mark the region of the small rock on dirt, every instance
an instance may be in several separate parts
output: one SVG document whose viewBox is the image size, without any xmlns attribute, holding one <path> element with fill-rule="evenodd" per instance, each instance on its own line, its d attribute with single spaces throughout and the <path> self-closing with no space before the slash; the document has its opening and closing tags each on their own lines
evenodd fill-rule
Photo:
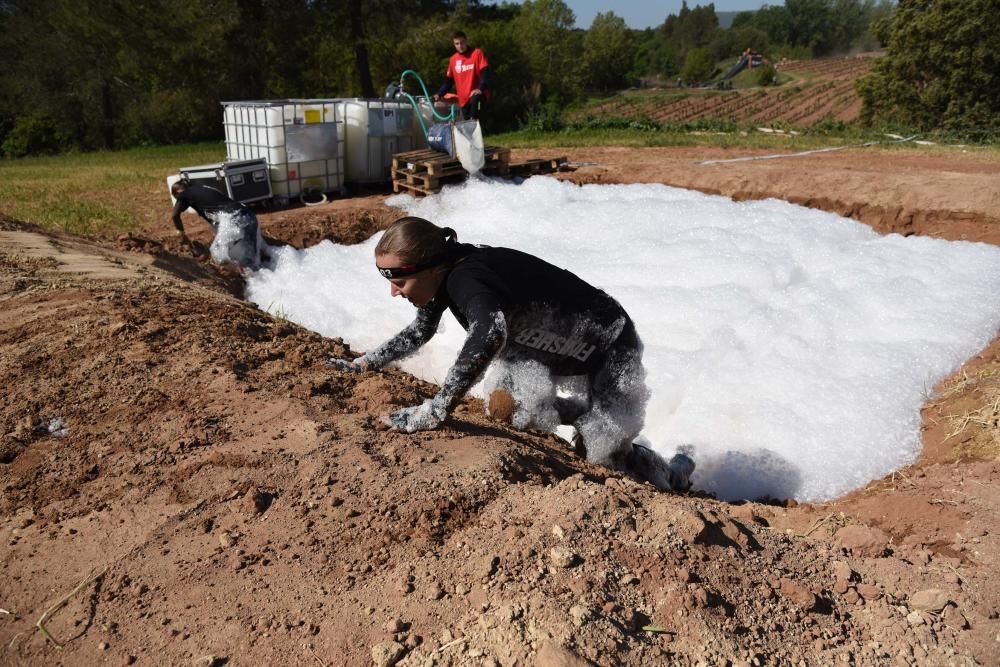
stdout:
<svg viewBox="0 0 1000 667">
<path fill-rule="evenodd" d="M 537 667 L 588 667 L 591 663 L 575 654 L 568 649 L 552 641 L 546 641 L 537 652 L 534 665 Z"/>
<path fill-rule="evenodd" d="M 951 606 L 947 606 L 944 611 L 943 615 L 943 619 L 946 625 L 957 628 L 961 630 L 965 630 L 971 628 L 967 619 L 957 608 Z"/>
<path fill-rule="evenodd" d="M 909 607 L 915 610 L 933 612 L 939 611 L 945 607 L 949 602 L 949 597 L 947 593 L 939 589 L 925 589 L 913 594 L 910 598 L 909 603 Z"/>
<path fill-rule="evenodd" d="M 28 416 L 18 421 L 12 434 L 15 439 L 24 441 L 29 440 L 32 436 L 41 431 L 39 422 L 32 416 Z"/>
<path fill-rule="evenodd" d="M 578 627 L 581 627 L 587 623 L 593 616 L 593 615 L 590 609 L 582 605 L 575 605 L 570 608 L 569 612 L 574 624 Z"/>
<path fill-rule="evenodd" d="M 258 488 L 249 490 L 244 497 L 242 503 L 243 510 L 247 513 L 252 515 L 261 514 L 267 510 L 272 504 L 274 497 L 270 492 Z"/>
<path fill-rule="evenodd" d="M 854 578 L 854 572 L 848 563 L 841 561 L 834 561 L 832 568 L 834 576 L 836 581 L 852 581 Z"/>
<path fill-rule="evenodd" d="M 856 525 L 850 525 L 842 528 L 835 533 L 835 543 L 852 554 L 867 557 L 880 557 L 884 555 L 888 537 L 883 531 L 868 526 Z"/>
<path fill-rule="evenodd" d="M 439 583 L 436 583 L 428 589 L 427 594 L 427 600 L 439 600 L 445 596 L 445 592 L 443 588 Z"/>
<path fill-rule="evenodd" d="M 568 568 L 573 566 L 577 561 L 579 557 L 575 552 L 568 548 L 563 546 L 555 546 L 550 551 L 550 558 L 553 565 L 560 568 Z"/>
<path fill-rule="evenodd" d="M 401 643 L 394 642 L 384 642 L 374 645 L 371 650 L 372 658 L 376 667 L 390 667 L 395 664 L 402 658 L 405 653 L 405 648 Z"/>
<path fill-rule="evenodd" d="M 485 557 L 482 562 L 480 573 L 483 578 L 490 578 L 496 571 L 500 561 L 499 557 L 491 554 Z"/>
<path fill-rule="evenodd" d="M 876 586 L 872 584 L 862 583 L 857 586 L 857 590 L 860 595 L 867 600 L 876 600 L 882 596 L 882 591 Z"/>
<path fill-rule="evenodd" d="M 816 605 L 816 595 L 803 585 L 790 579 L 781 579 L 780 594 L 797 607 L 806 611 L 813 609 Z"/>
</svg>

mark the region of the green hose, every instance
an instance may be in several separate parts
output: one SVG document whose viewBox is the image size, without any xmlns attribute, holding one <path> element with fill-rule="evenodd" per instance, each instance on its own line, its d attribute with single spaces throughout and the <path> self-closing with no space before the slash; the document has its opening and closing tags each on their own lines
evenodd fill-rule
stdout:
<svg viewBox="0 0 1000 667">
<path fill-rule="evenodd" d="M 412 70 L 406 70 L 401 74 L 400 81 L 400 86 L 401 92 L 411 103 L 419 121 L 426 141 L 428 137 L 428 132 L 418 104 L 414 97 L 407 93 L 403 90 L 405 77 L 408 75 L 415 77 L 421 88 L 425 97 L 428 101 L 434 118 L 446 122 L 455 120 L 456 105 L 450 105 L 450 114 L 446 115 L 439 114 L 436 110 L 424 83 L 419 74 Z"/>
</svg>

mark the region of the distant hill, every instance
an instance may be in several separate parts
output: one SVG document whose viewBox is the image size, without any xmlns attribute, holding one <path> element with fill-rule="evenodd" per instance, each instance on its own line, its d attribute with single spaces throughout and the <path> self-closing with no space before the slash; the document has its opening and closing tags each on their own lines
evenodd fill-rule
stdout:
<svg viewBox="0 0 1000 667">
<path fill-rule="evenodd" d="M 742 11 L 717 11 L 716 14 L 720 27 L 724 29 L 730 28 L 734 19 L 737 14 L 742 13 Z M 742 10 L 745 11 L 756 11 L 754 10 Z"/>
</svg>

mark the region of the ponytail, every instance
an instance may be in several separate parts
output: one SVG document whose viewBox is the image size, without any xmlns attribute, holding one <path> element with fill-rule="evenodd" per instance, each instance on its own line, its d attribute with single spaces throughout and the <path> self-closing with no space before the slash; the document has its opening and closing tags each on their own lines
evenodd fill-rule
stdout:
<svg viewBox="0 0 1000 667">
<path fill-rule="evenodd" d="M 429 266 L 450 263 L 454 259 L 459 247 L 457 232 L 449 227 L 440 227 L 422 218 L 411 216 L 406 216 L 395 221 L 385 232 L 375 248 L 375 256 L 395 254 L 405 263 L 423 266 Z"/>
</svg>

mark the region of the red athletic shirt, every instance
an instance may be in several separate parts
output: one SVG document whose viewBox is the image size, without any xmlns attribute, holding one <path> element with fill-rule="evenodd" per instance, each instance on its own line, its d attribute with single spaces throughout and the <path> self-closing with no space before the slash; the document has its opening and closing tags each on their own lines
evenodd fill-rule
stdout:
<svg viewBox="0 0 1000 667">
<path fill-rule="evenodd" d="M 454 53 L 451 57 L 446 76 L 454 80 L 460 106 L 467 104 L 473 90 L 479 87 L 482 70 L 489 66 L 485 56 L 479 48 L 473 48 L 464 54 Z"/>
</svg>

